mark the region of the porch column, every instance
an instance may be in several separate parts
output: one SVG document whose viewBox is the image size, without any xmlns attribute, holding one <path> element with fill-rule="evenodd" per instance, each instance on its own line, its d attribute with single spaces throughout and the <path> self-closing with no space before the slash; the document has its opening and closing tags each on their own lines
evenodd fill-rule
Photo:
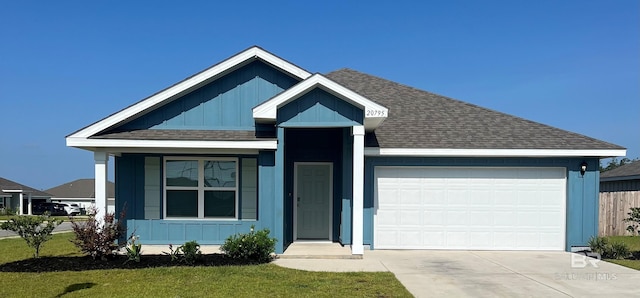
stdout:
<svg viewBox="0 0 640 298">
<path fill-rule="evenodd" d="M 24 197 L 22 192 L 20 192 L 19 195 L 19 213 L 17 214 L 22 215 L 24 215 L 23 208 L 24 203 L 23 202 Z"/>
<path fill-rule="evenodd" d="M 32 194 L 30 193 L 28 193 L 28 200 L 27 213 L 28 215 L 32 215 Z"/>
<path fill-rule="evenodd" d="M 104 216 L 107 211 L 107 192 L 108 162 L 108 152 L 94 152 L 95 170 L 95 192 L 94 190 L 95 198 L 95 205 L 97 209 L 96 217 L 99 221 L 103 220 Z"/>
<path fill-rule="evenodd" d="M 352 126 L 353 143 L 353 189 L 352 230 L 352 254 L 357 254 L 361 255 L 364 253 L 363 242 L 363 203 L 364 181 L 364 137 L 365 131 L 363 126 Z"/>
</svg>

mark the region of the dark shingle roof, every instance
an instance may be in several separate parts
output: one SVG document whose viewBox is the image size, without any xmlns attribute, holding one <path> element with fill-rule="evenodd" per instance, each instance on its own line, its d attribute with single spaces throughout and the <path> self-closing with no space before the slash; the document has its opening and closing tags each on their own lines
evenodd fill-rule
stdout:
<svg viewBox="0 0 640 298">
<path fill-rule="evenodd" d="M 327 77 L 365 97 L 389 108 L 389 116 L 381 126 L 375 130 L 375 134 L 368 136 L 366 146 L 378 146 L 382 148 L 427 148 L 450 149 L 602 149 L 625 149 L 619 146 L 585 136 L 488 109 L 407 86 L 384 79 L 348 69 L 343 69 L 326 74 Z"/>
<path fill-rule="evenodd" d="M 640 179 L 640 161 L 636 161 L 631 163 L 630 163 L 608 171 L 601 173 L 600 178 L 627 177 L 638 176 L 638 179 Z M 612 179 L 607 179 L 610 180 Z"/>
<path fill-rule="evenodd" d="M 74 181 L 57 186 L 46 190 L 49 193 L 54 197 L 63 198 L 95 198 L 95 179 L 79 179 Z M 107 182 L 107 198 L 115 198 L 115 184 L 112 182 Z"/>
<path fill-rule="evenodd" d="M 255 131 L 245 131 L 235 130 L 231 131 L 201 130 L 181 130 L 159 129 L 150 129 L 146 130 L 137 130 L 118 132 L 112 132 L 91 137 L 97 139 L 124 139 L 147 140 L 189 140 L 212 141 L 218 141 L 222 140 L 227 141 L 242 141 L 267 140 L 264 138 L 257 138 Z"/>
<path fill-rule="evenodd" d="M 51 197 L 51 194 L 33 188 L 13 181 L 0 177 L 0 195 L 10 195 L 13 193 L 4 191 L 15 191 L 20 190 L 24 193 L 30 193 L 34 196 L 45 197 Z"/>
</svg>

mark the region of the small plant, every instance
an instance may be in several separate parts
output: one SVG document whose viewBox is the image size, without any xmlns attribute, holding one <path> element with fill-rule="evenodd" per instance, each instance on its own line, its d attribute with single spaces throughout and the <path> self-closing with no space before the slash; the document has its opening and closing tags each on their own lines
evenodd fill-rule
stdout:
<svg viewBox="0 0 640 298">
<path fill-rule="evenodd" d="M 42 245 L 51 238 L 51 234 L 55 227 L 62 223 L 62 220 L 51 218 L 46 211 L 45 214 L 37 216 L 17 216 L 12 218 L 7 221 L 0 224 L 0 229 L 13 231 L 26 241 L 27 245 L 35 250 L 34 254 L 34 258 L 39 258 L 39 252 Z"/>
<path fill-rule="evenodd" d="M 4 207 L 6 208 L 0 208 L 0 215 L 16 215 L 18 210 L 17 209 L 13 209 L 9 207 Z"/>
<path fill-rule="evenodd" d="M 137 236 L 131 235 L 129 242 L 125 248 L 126 248 L 126 252 L 128 259 L 124 262 L 126 263 L 131 261 L 140 262 L 141 254 L 141 250 L 142 244 L 135 242 L 140 238 Z"/>
<path fill-rule="evenodd" d="M 626 214 L 630 217 L 624 219 L 623 221 L 626 222 L 630 222 L 632 223 L 628 225 L 626 229 L 628 231 L 633 235 L 640 235 L 640 207 L 632 207 L 628 213 Z"/>
<path fill-rule="evenodd" d="M 592 252 L 598 253 L 602 258 L 607 259 L 619 259 L 628 257 L 631 253 L 629 248 L 626 244 L 621 242 L 617 242 L 609 243 L 606 238 L 602 237 L 591 237 L 588 244 Z"/>
<path fill-rule="evenodd" d="M 625 243 L 619 242 L 614 242 L 609 245 L 608 254 L 609 252 L 608 258 L 615 259 L 622 259 L 628 257 L 631 253 L 629 248 Z"/>
<path fill-rule="evenodd" d="M 103 260 L 110 256 L 112 256 L 125 244 L 118 244 L 117 240 L 125 234 L 125 228 L 121 223 L 125 217 L 125 211 L 121 212 L 119 220 L 116 220 L 114 213 L 106 213 L 101 221 L 94 217 L 98 210 L 92 206 L 88 220 L 85 222 L 80 222 L 72 220 L 72 228 L 75 234 L 75 239 L 71 240 L 82 252 L 93 257 L 94 259 L 99 258 Z"/>
<path fill-rule="evenodd" d="M 162 252 L 171 257 L 171 262 L 179 262 L 191 265 L 195 264 L 200 258 L 202 254 L 200 250 L 200 245 L 195 241 L 190 241 L 178 247 L 174 251 L 172 243 L 169 247 L 170 252 Z"/>
<path fill-rule="evenodd" d="M 602 237 L 591 237 L 588 242 L 588 244 L 592 252 L 598 253 L 602 256 L 604 257 L 607 247 L 608 243 L 606 238 Z"/>
<path fill-rule="evenodd" d="M 256 232 L 253 225 L 252 225 L 249 233 L 246 234 L 240 233 L 228 237 L 223 245 L 221 246 L 221 250 L 231 258 L 247 261 L 263 263 L 271 261 L 272 257 L 271 255 L 275 250 L 276 239 L 269 237 L 269 229 L 263 229 Z"/>
<path fill-rule="evenodd" d="M 183 255 L 183 262 L 187 264 L 192 265 L 198 260 L 199 260 L 201 256 L 200 245 L 195 241 L 190 241 L 182 245 L 181 248 Z"/>
<path fill-rule="evenodd" d="M 179 247 L 174 250 L 172 244 L 169 244 L 169 252 L 163 252 L 163 254 L 168 255 L 170 256 L 171 262 L 176 262 L 180 260 L 181 258 L 181 247 Z"/>
</svg>

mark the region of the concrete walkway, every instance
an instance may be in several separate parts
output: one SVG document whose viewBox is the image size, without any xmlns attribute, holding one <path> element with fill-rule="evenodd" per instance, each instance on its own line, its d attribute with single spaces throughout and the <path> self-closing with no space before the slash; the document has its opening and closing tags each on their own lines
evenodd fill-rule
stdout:
<svg viewBox="0 0 640 298">
<path fill-rule="evenodd" d="M 366 252 L 362 260 L 344 259 L 279 259 L 273 262 L 280 266 L 304 270 L 345 272 L 350 271 L 391 271 L 415 297 L 600 297 L 637 296 L 640 291 L 640 271 L 605 262 L 597 262 L 598 269 L 581 256 L 564 252 L 471 251 L 436 251 L 432 250 L 420 251 L 375 250 Z"/>
</svg>

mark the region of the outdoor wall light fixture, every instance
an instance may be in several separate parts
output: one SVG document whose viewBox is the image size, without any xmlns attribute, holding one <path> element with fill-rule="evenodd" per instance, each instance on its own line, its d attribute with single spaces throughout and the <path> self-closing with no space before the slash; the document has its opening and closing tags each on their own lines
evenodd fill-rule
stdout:
<svg viewBox="0 0 640 298">
<path fill-rule="evenodd" d="M 588 165 L 587 163 L 583 161 L 580 166 L 580 173 L 583 177 L 587 169 L 587 165 Z"/>
</svg>

